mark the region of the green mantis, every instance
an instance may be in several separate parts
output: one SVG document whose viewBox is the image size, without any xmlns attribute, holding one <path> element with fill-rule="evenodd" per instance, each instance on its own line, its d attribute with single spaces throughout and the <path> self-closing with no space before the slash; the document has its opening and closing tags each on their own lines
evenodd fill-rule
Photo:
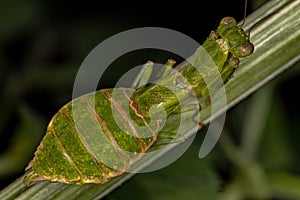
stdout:
<svg viewBox="0 0 300 200">
<path fill-rule="evenodd" d="M 174 134 L 161 131 L 166 118 L 181 111 L 180 102 L 184 101 L 189 95 L 193 95 L 200 99 L 210 100 L 210 87 L 216 92 L 222 85 L 214 78 L 213 69 L 205 65 L 206 61 L 203 57 L 202 50 L 206 51 L 215 64 L 218 72 L 223 82 L 227 82 L 239 64 L 239 58 L 251 55 L 254 49 L 253 44 L 249 41 L 249 37 L 232 17 L 225 17 L 221 21 L 217 31 L 212 31 L 204 43 L 201 49 L 197 50 L 190 65 L 178 72 L 172 73 L 166 68 L 159 82 L 146 85 L 139 76 L 135 81 L 137 88 L 123 88 L 105 89 L 79 97 L 62 107 L 49 123 L 46 134 L 37 149 L 35 156 L 26 169 L 24 184 L 29 185 L 34 182 L 46 180 L 74 184 L 98 183 L 102 184 L 114 177 L 124 173 L 148 151 L 155 146 L 174 141 Z M 73 109 L 80 109 L 80 116 L 73 117 Z M 147 62 L 144 67 L 146 69 L 154 67 L 152 62 Z M 205 83 L 205 76 L 213 77 L 209 83 Z M 173 66 L 176 62 L 169 60 L 166 65 Z M 141 77 L 150 73 L 141 73 Z M 204 71 L 206 73 L 198 73 Z M 168 89 L 167 86 L 173 90 Z"/>
</svg>

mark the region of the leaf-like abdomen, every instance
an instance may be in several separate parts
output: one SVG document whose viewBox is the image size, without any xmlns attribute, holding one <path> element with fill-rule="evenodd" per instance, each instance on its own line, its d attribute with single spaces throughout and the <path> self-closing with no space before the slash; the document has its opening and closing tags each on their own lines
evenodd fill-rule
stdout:
<svg viewBox="0 0 300 200">
<path fill-rule="evenodd" d="M 39 180 L 47 180 L 68 183 L 73 183 L 82 184 L 91 182 L 94 183 L 104 183 L 111 178 L 123 173 L 135 162 L 139 159 L 142 155 L 154 142 L 153 132 L 144 123 L 144 128 L 147 130 L 149 137 L 143 138 L 145 131 L 141 132 L 139 126 L 135 126 L 134 121 L 130 120 L 128 109 L 130 108 L 129 103 L 129 96 L 133 91 L 133 89 L 121 89 L 114 89 L 116 94 L 115 100 L 112 95 L 113 89 L 101 90 L 95 93 L 91 93 L 80 97 L 67 104 L 56 114 L 48 125 L 47 132 L 36 152 L 35 157 L 28 167 L 29 170 L 25 178 L 27 184 Z"/>
</svg>

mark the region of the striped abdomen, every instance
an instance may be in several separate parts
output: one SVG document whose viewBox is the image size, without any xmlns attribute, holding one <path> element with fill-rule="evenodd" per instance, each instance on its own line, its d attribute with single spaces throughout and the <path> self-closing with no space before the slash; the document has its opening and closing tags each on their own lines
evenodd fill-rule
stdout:
<svg viewBox="0 0 300 200">
<path fill-rule="evenodd" d="M 88 94 L 78 98 L 62 107 L 56 115 L 52 119 L 48 126 L 46 134 L 36 152 L 35 157 L 27 168 L 27 173 L 25 179 L 25 184 L 30 184 L 34 181 L 45 180 L 82 184 L 91 182 L 96 183 L 104 183 L 113 177 L 123 173 L 136 161 L 142 156 L 156 140 L 156 133 L 148 126 L 146 126 L 144 119 L 138 116 L 134 116 L 141 126 L 137 126 L 134 121 L 130 120 L 130 116 L 135 113 L 136 109 L 129 106 L 130 96 L 134 89 L 119 88 L 114 90 L 110 89 L 101 90 L 95 93 Z M 115 92 L 112 98 L 112 91 Z"/>
</svg>

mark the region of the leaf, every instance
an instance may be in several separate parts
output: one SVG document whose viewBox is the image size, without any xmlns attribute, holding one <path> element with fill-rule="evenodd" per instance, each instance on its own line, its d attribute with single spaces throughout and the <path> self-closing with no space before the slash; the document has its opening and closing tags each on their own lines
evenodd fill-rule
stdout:
<svg viewBox="0 0 300 200">
<path fill-rule="evenodd" d="M 255 27 L 251 34 L 251 39 L 256 46 L 254 54 L 248 59 L 243 60 L 234 78 L 230 80 L 226 86 L 228 105 L 227 109 L 235 105 L 266 83 L 291 66 L 299 60 L 300 50 L 300 34 L 299 23 L 300 1 L 284 0 L 270 1 L 248 17 L 244 28 L 248 29 L 265 16 L 271 13 L 275 12 L 271 17 L 267 18 Z M 52 197 L 59 199 L 74 199 L 78 198 L 87 199 L 99 199 L 103 197 L 130 178 L 133 174 L 125 174 L 104 185 L 95 185 L 77 186 L 60 184 L 43 182 L 28 188 L 23 192 L 25 186 L 20 185 L 21 179 L 13 183 L 0 193 L 0 199 L 13 199 L 18 194 L 19 199 L 38 198 L 50 199 Z M 218 113 L 213 113 L 212 119 L 218 118 L 216 117 L 226 110 L 220 109 Z M 141 167 L 151 163 L 154 159 L 150 159 L 145 162 L 139 163 Z M 208 117 L 208 110 L 202 114 Z M 187 128 L 187 137 L 191 132 Z"/>
<path fill-rule="evenodd" d="M 300 197 L 300 177 L 296 175 L 291 174 L 284 172 L 278 172 L 280 173 L 272 174 L 270 177 L 271 186 L 272 186 L 274 190 L 278 197 L 286 198 L 291 199 L 299 199 Z"/>
<path fill-rule="evenodd" d="M 204 139 L 199 137 L 203 135 L 197 135 L 197 137 L 189 150 L 175 162 L 165 168 L 155 172 L 139 174 L 132 179 L 126 184 L 115 191 L 108 195 L 105 199 L 110 200 L 116 199 L 120 200 L 125 199 L 144 199 L 146 200 L 159 199 L 163 200 L 168 199 L 180 200 L 185 199 L 198 200 L 200 195 L 204 199 L 217 199 L 217 193 L 220 186 L 219 181 L 212 167 L 207 159 L 195 159 L 198 153 L 200 142 Z"/>
</svg>

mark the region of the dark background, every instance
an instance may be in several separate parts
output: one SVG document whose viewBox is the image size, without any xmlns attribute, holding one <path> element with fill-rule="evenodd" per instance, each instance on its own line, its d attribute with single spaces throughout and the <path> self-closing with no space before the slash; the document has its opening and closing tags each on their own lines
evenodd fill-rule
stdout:
<svg viewBox="0 0 300 200">
<path fill-rule="evenodd" d="M 32 1 L 2 0 L 0 4 L 0 93 L 1 97 L 0 102 L 0 188 L 4 187 L 23 174 L 27 163 L 31 160 L 36 147 L 44 134 L 47 124 L 60 107 L 71 100 L 73 83 L 78 69 L 84 59 L 92 49 L 104 40 L 113 35 L 129 29 L 148 26 L 169 28 L 181 32 L 202 43 L 211 31 L 216 29 L 220 19 L 225 16 L 231 16 L 241 21 L 244 15 L 244 1 L 233 1 L 235 0 L 197 2 L 187 1 L 171 2 L 153 1 L 127 2 L 123 3 L 117 2 L 104 2 L 83 1 L 79 2 L 69 1 Z M 176 57 L 180 63 L 180 58 L 168 52 L 148 50 L 131 53 L 114 62 L 100 82 L 101 88 L 113 87 L 118 78 L 131 67 L 142 64 L 149 59 L 162 63 L 170 57 Z M 292 119 L 297 119 L 299 108 L 289 105 L 296 105 L 298 101 L 295 97 L 291 96 L 295 91 L 293 86 L 299 86 L 299 75 L 291 75 L 278 86 L 276 90 L 284 105 L 283 110 Z M 216 174 L 220 175 L 219 181 L 230 181 L 232 170 L 216 168 Z M 260 4 L 253 1 L 248 4 L 247 12 L 250 13 Z M 293 171 L 299 172 L 298 167 L 299 163 L 294 163 Z M 295 127 L 292 132 L 294 137 L 296 128 L 295 121 L 291 120 Z M 297 147 L 297 141 L 288 140 Z M 234 140 L 238 140 L 238 136 L 233 135 Z M 230 120 L 227 124 L 232 125 Z M 234 111 L 238 113 L 242 111 Z"/>
</svg>

